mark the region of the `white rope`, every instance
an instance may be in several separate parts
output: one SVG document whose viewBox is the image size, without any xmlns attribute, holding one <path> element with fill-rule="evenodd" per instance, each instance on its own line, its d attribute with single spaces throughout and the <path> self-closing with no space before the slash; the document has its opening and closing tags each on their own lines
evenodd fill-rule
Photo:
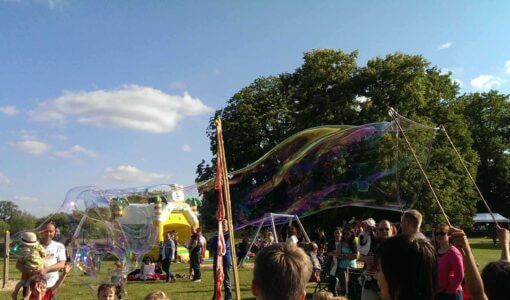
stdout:
<svg viewBox="0 0 510 300">
<path fill-rule="evenodd" d="M 399 116 L 393 108 L 390 108 L 388 113 L 392 117 L 396 124 L 398 128 L 402 133 L 402 135 L 410 150 L 414 158 L 417 163 L 420 170 L 427 183 L 427 184 L 435 199 L 439 207 L 449 226 L 452 227 L 448 217 L 445 212 L 443 207 L 440 202 L 438 197 L 432 185 L 417 156 L 405 133 L 402 129 L 398 120 L 398 116 Z"/>
<path fill-rule="evenodd" d="M 483 195 L 471 174 L 468 169 L 462 157 L 456 148 L 446 130 L 444 126 L 440 124 L 440 128 L 447 138 L 450 144 L 454 150 L 461 163 L 473 184 L 475 188 L 482 200 L 494 221 L 496 225 L 499 225 L 493 213 Z"/>
</svg>

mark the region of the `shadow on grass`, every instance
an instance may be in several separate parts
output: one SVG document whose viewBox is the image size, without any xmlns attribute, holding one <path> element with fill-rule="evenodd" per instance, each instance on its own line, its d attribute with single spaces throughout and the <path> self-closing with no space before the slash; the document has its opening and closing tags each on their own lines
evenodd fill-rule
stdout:
<svg viewBox="0 0 510 300">
<path fill-rule="evenodd" d="M 475 243 L 470 244 L 472 249 L 489 250 L 500 250 L 500 248 L 499 244 L 495 245 L 491 242 L 492 243 L 475 242 Z"/>
</svg>

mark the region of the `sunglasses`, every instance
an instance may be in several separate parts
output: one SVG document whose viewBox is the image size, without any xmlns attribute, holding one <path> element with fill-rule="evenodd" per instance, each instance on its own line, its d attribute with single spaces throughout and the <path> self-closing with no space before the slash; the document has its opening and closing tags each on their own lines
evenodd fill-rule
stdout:
<svg viewBox="0 0 510 300">
<path fill-rule="evenodd" d="M 435 235 L 440 236 L 444 236 L 448 234 L 445 232 L 436 232 Z"/>
</svg>

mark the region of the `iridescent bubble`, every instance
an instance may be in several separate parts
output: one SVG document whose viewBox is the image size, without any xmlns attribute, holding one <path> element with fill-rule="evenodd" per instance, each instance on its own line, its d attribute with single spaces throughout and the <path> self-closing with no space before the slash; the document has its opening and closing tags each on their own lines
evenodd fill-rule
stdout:
<svg viewBox="0 0 510 300">
<path fill-rule="evenodd" d="M 303 216 L 307 216 L 329 208 L 345 206 L 366 206 L 385 209 L 398 210 L 414 205 L 415 199 L 411 191 L 421 188 L 421 176 L 402 135 L 395 122 L 382 122 L 355 126 L 324 126 L 308 129 L 293 135 L 276 146 L 257 161 L 241 169 L 230 174 L 231 196 L 233 200 L 234 220 L 237 226 L 244 226 L 258 220 L 266 213 L 278 213 Z M 435 134 L 436 129 L 399 117 L 398 121 L 408 138 L 412 143 L 422 164 L 426 165 L 429 153 L 427 147 Z M 199 190 L 203 193 L 210 191 L 213 187 L 213 179 L 199 184 Z"/>
<path fill-rule="evenodd" d="M 145 255 L 149 255 L 157 259 L 159 243 L 164 240 L 164 233 L 172 230 L 177 232 L 180 243 L 186 243 L 190 235 L 190 229 L 199 227 L 197 206 L 201 204 L 195 186 L 185 187 L 178 185 L 160 185 L 155 186 L 123 189 L 101 189 L 97 187 L 87 186 L 74 188 L 67 193 L 66 199 L 62 205 L 61 210 L 71 215 L 79 222 L 75 229 L 71 245 L 73 262 L 77 269 L 88 275 L 94 276 L 96 280 L 109 281 L 105 272 L 101 272 L 102 263 L 106 260 L 121 261 L 127 271 L 135 270 Z"/>
</svg>

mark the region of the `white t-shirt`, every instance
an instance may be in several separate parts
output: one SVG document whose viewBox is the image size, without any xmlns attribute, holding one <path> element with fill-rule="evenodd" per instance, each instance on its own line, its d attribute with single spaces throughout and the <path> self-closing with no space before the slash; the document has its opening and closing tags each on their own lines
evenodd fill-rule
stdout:
<svg viewBox="0 0 510 300">
<path fill-rule="evenodd" d="M 143 269 L 142 272 L 144 275 L 153 274 L 155 273 L 155 266 L 154 264 L 150 264 L 148 265 L 144 263 L 143 265 Z"/>
<path fill-rule="evenodd" d="M 47 246 L 43 245 L 46 251 L 45 263 L 45 267 L 50 266 L 62 261 L 66 261 L 66 256 L 65 249 L 64 245 L 60 243 L 55 241 L 51 241 Z M 53 287 L 59 278 L 59 274 L 58 270 L 53 272 L 45 273 L 44 277 L 47 282 L 47 288 Z"/>
<path fill-rule="evenodd" d="M 297 245 L 298 243 L 298 238 L 294 235 L 292 235 L 287 238 L 286 243 L 289 245 Z"/>
</svg>

